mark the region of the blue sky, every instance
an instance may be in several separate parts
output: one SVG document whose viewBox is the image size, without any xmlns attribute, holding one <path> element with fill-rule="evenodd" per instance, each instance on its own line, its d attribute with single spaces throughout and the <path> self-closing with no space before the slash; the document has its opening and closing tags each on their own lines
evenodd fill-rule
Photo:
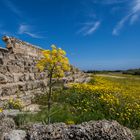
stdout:
<svg viewBox="0 0 140 140">
<path fill-rule="evenodd" d="M 39 46 L 45 49 L 49 49 L 51 44 L 54 44 L 62 48 L 66 51 L 71 63 L 76 66 L 82 69 L 94 69 L 98 70 L 105 69 L 122 69 L 135 68 L 140 67 L 140 0 L 0 0 L 0 38 L 4 35 L 14 36 L 18 38 Z M 3 42 L 0 40 L 0 46 L 4 46 Z"/>
</svg>

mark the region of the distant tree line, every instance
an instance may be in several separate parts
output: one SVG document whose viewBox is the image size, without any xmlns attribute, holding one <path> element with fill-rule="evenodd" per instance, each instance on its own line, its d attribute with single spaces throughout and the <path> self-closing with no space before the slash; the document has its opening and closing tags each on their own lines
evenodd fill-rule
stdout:
<svg viewBox="0 0 140 140">
<path fill-rule="evenodd" d="M 138 69 L 131 69 L 123 71 L 122 73 L 125 74 L 138 75 L 140 75 L 140 68 Z"/>
<path fill-rule="evenodd" d="M 115 73 L 120 73 L 125 74 L 136 75 L 140 75 L 140 68 L 136 69 L 132 69 L 124 70 L 88 70 L 84 72 L 89 73 L 100 74 L 104 74 Z"/>
</svg>

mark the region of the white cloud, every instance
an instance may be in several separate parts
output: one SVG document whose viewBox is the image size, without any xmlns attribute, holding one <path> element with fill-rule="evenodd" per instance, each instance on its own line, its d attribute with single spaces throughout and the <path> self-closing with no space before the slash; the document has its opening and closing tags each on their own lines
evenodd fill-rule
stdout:
<svg viewBox="0 0 140 140">
<path fill-rule="evenodd" d="M 139 19 L 139 15 L 138 14 L 134 14 L 131 18 L 130 21 L 131 26 L 133 24 Z"/>
<path fill-rule="evenodd" d="M 120 21 L 119 21 L 115 28 L 113 30 L 112 34 L 115 35 L 119 35 L 120 31 L 124 25 L 125 22 L 129 19 L 130 15 L 129 15 L 125 17 Z"/>
<path fill-rule="evenodd" d="M 21 17 L 22 13 L 18 8 L 12 1 L 8 0 L 3 0 L 3 1 L 8 8 L 14 13 L 20 17 Z"/>
<path fill-rule="evenodd" d="M 33 38 L 43 38 L 43 37 L 34 33 L 27 32 L 23 32 Z"/>
<path fill-rule="evenodd" d="M 100 24 L 100 22 L 98 20 L 88 31 L 87 29 L 86 35 L 87 35 L 91 34 L 97 30 Z"/>
<path fill-rule="evenodd" d="M 93 34 L 99 27 L 101 23 L 99 22 L 101 21 L 95 21 L 97 22 L 92 22 L 84 23 L 84 27 L 83 27 L 77 32 L 80 33 L 81 33 L 85 36 Z"/>
<path fill-rule="evenodd" d="M 28 25 L 24 24 L 22 24 L 19 26 L 18 33 L 19 34 L 25 34 L 33 38 L 44 38 L 36 33 L 33 33 L 32 31 L 32 27 Z"/>
<path fill-rule="evenodd" d="M 21 34 L 25 33 L 26 31 L 30 30 L 30 29 L 29 25 L 21 24 L 19 27 L 18 33 Z"/>
<path fill-rule="evenodd" d="M 133 3 L 132 10 L 131 11 L 132 15 L 130 21 L 131 26 L 133 24 L 139 19 L 140 13 L 140 0 L 135 0 Z"/>
<path fill-rule="evenodd" d="M 113 35 L 119 35 L 120 31 L 123 27 L 126 22 L 129 22 L 130 24 L 131 25 L 135 23 L 139 18 L 140 14 L 140 0 L 136 0 L 132 1 L 132 4 L 130 9 L 128 13 L 128 15 L 127 15 L 120 20 L 115 27 L 112 32 Z"/>
<path fill-rule="evenodd" d="M 133 2 L 132 13 L 137 14 L 135 13 L 140 12 L 140 0 L 136 0 Z"/>
</svg>

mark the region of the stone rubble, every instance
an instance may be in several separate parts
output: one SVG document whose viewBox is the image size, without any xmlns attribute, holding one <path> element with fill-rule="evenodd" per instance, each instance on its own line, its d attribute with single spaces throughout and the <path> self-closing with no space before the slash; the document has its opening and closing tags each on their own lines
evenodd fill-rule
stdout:
<svg viewBox="0 0 140 140">
<path fill-rule="evenodd" d="M 117 122 L 115 121 L 109 121 L 105 120 L 99 121 L 93 121 L 85 122 L 81 124 L 75 125 L 67 125 L 64 123 L 57 123 L 48 125 L 40 124 L 34 124 L 26 126 L 25 126 L 24 130 L 16 130 L 15 128 L 15 124 L 13 120 L 9 118 L 3 118 L 0 122 L 0 139 L 3 140 L 134 140 L 134 137 L 132 133 L 128 128 L 124 127 Z"/>
<path fill-rule="evenodd" d="M 114 121 L 111 121 L 104 120 L 100 121 L 95 121 L 85 122 L 81 124 L 77 125 L 67 125 L 63 123 L 54 124 L 48 125 L 44 125 L 36 124 L 31 126 L 27 132 L 29 140 L 41 140 L 45 139 L 54 140 L 92 140 L 134 140 L 133 134 L 131 132 L 128 128 L 121 126 L 118 122 Z"/>
<path fill-rule="evenodd" d="M 9 118 L 2 115 L 4 114 L 0 114 L 0 140 L 2 139 L 4 133 L 7 133 L 14 129 L 15 129 L 16 126 L 14 120 L 11 118 Z"/>
</svg>

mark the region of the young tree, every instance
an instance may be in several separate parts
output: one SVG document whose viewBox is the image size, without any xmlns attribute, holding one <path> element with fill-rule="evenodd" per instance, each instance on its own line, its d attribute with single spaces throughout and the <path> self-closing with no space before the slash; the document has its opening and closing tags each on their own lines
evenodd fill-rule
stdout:
<svg viewBox="0 0 140 140">
<path fill-rule="evenodd" d="M 50 123 L 50 117 L 51 101 L 52 89 L 53 85 L 54 85 L 52 80 L 53 78 L 57 79 L 63 77 L 64 77 L 65 72 L 70 70 L 70 66 L 68 58 L 66 56 L 66 52 L 60 48 L 56 48 L 56 46 L 54 45 L 52 45 L 52 50 L 46 50 L 42 51 L 43 55 L 43 58 L 38 61 L 37 66 L 41 71 L 43 70 L 47 70 L 48 74 L 49 82 L 48 84 L 49 88 L 47 96 L 48 100 L 47 102 L 48 110 L 48 123 Z"/>
</svg>

